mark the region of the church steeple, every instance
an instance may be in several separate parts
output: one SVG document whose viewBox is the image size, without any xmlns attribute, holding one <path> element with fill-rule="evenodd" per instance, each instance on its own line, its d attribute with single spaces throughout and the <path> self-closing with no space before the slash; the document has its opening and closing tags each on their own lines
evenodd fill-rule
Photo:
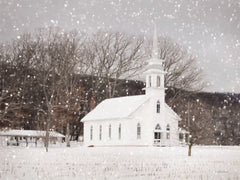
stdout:
<svg viewBox="0 0 240 180">
<path fill-rule="evenodd" d="M 164 84 L 164 76 L 166 72 L 163 69 L 163 60 L 159 58 L 158 48 L 158 44 L 157 31 L 156 24 L 154 24 L 153 45 L 152 43 L 152 53 L 151 57 L 148 61 L 148 62 L 145 73 L 146 75 L 146 94 L 149 95 L 153 96 L 161 94 L 161 96 L 163 96 L 161 99 L 162 101 L 164 99 L 164 94 L 165 89 Z"/>
</svg>

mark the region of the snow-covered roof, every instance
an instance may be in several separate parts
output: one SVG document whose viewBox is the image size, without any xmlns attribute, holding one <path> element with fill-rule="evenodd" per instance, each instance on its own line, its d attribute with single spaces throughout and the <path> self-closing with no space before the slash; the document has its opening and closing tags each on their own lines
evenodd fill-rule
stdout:
<svg viewBox="0 0 240 180">
<path fill-rule="evenodd" d="M 46 131 L 32 130 L 7 130 L 5 131 L 0 131 L 0 136 L 14 136 L 31 137 L 44 137 L 46 133 Z M 65 137 L 65 136 L 55 131 L 50 131 L 50 137 L 56 137 L 61 138 Z"/>
<path fill-rule="evenodd" d="M 181 119 L 175 111 L 169 106 L 165 103 L 165 106 L 168 111 L 174 116 L 175 116 L 178 121 L 182 120 Z"/>
<path fill-rule="evenodd" d="M 145 103 L 149 98 L 148 96 L 144 95 L 138 95 L 136 96 L 130 96 L 115 98 L 107 99 L 102 102 L 97 106 L 81 120 L 82 122 L 94 120 L 114 119 L 124 118 L 127 117 L 136 110 L 138 109 L 138 107 Z"/>
</svg>

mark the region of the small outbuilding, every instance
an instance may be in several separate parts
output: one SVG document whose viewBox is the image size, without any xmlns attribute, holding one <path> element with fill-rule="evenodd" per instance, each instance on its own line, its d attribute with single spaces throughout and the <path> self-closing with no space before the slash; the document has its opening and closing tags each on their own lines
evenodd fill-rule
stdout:
<svg viewBox="0 0 240 180">
<path fill-rule="evenodd" d="M 34 130 L 2 130 L 4 131 L 0 131 L 0 137 L 4 137 L 4 139 L 7 143 L 7 145 L 14 145 L 18 146 L 21 144 L 26 143 L 26 145 L 27 147 L 29 143 L 35 143 L 35 146 L 37 146 L 38 141 L 44 142 L 46 133 L 46 131 Z M 50 142 L 51 143 L 56 144 L 56 142 L 61 142 L 64 140 L 65 136 L 62 134 L 55 131 L 50 131 L 50 136 L 49 134 Z"/>
</svg>

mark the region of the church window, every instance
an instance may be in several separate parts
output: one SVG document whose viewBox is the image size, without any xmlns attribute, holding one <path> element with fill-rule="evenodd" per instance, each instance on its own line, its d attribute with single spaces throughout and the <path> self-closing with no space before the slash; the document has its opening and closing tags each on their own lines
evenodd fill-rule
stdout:
<svg viewBox="0 0 240 180">
<path fill-rule="evenodd" d="M 166 137 L 168 139 L 170 139 L 170 134 L 171 133 L 167 132 Z"/>
<path fill-rule="evenodd" d="M 158 140 L 162 139 L 161 138 L 161 131 L 160 133 L 161 129 L 161 128 L 159 124 L 158 124 L 155 126 L 154 139 L 157 140 L 156 142 L 158 142 Z"/>
<path fill-rule="evenodd" d="M 99 128 L 99 140 L 103 139 L 102 138 L 102 125 L 100 125 Z"/>
<path fill-rule="evenodd" d="M 161 84 L 159 83 L 161 83 L 160 78 L 160 76 L 157 76 L 157 87 L 160 87 Z"/>
<path fill-rule="evenodd" d="M 166 139 L 170 139 L 170 125 L 168 124 L 166 128 L 166 132 L 167 130 L 166 135 Z"/>
<path fill-rule="evenodd" d="M 137 125 L 137 139 L 141 139 L 141 126 L 139 122 Z"/>
<path fill-rule="evenodd" d="M 170 125 L 169 124 L 166 126 L 166 130 L 169 131 L 170 131 Z"/>
<path fill-rule="evenodd" d="M 182 133 L 179 133 L 179 140 L 182 141 L 183 141 L 184 138 Z"/>
<path fill-rule="evenodd" d="M 160 113 L 160 103 L 161 102 L 157 101 L 156 112 L 159 113 Z"/>
<path fill-rule="evenodd" d="M 152 83 L 151 82 L 151 76 L 149 76 L 149 86 L 150 88 Z"/>
<path fill-rule="evenodd" d="M 155 130 L 161 130 L 161 128 L 159 124 L 157 124 L 155 128 Z"/>
<path fill-rule="evenodd" d="M 111 139 L 111 123 L 109 126 L 109 139 Z"/>
<path fill-rule="evenodd" d="M 118 138 L 121 139 L 121 124 L 119 124 L 118 135 L 119 135 Z"/>
<path fill-rule="evenodd" d="M 93 126 L 91 126 L 90 129 L 90 140 L 94 139 L 93 138 Z"/>
</svg>

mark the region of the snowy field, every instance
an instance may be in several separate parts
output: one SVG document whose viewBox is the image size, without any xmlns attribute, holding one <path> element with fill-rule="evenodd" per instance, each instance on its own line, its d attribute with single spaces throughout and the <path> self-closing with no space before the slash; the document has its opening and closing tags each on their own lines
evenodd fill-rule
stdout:
<svg viewBox="0 0 240 180">
<path fill-rule="evenodd" d="M 215 179 L 220 180 L 231 179 L 235 180 L 240 179 L 240 147 L 193 147 L 192 157 L 187 157 L 187 147 L 115 147 L 101 147 L 88 148 L 75 145 L 75 147 L 68 148 L 64 147 L 51 147 L 47 154 L 43 147 L 5 147 L 0 147 L 0 179 L 6 180 L 9 179 L 61 179 L 74 179 L 78 180 L 87 179 L 133 179 L 135 180 L 144 179 Z"/>
</svg>

